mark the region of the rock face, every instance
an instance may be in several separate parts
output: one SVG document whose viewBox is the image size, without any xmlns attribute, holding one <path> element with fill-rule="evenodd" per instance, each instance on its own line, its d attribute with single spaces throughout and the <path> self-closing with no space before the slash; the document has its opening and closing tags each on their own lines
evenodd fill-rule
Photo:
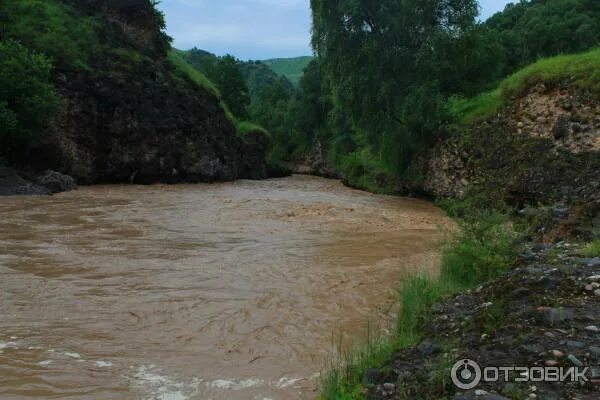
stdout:
<svg viewBox="0 0 600 400">
<path fill-rule="evenodd" d="M 243 178 L 261 179 L 267 176 L 265 157 L 268 146 L 266 137 L 239 138 L 233 123 L 226 115 L 218 97 L 181 75 L 168 61 L 163 34 L 154 22 L 155 12 L 149 0 L 87 0 L 78 2 L 66 0 L 86 15 L 99 15 L 103 20 L 105 35 L 99 38 L 107 50 L 94 62 L 93 71 L 61 71 L 56 75 L 55 83 L 62 98 L 61 110 L 55 119 L 50 133 L 42 140 L 29 148 L 22 164 L 36 171 L 55 170 L 72 176 L 81 184 L 112 182 L 147 184 L 157 182 L 169 183 L 222 181 Z"/>
<path fill-rule="evenodd" d="M 296 160 L 293 167 L 293 172 L 297 174 L 319 176 L 327 178 L 338 179 L 341 177 L 339 173 L 332 165 L 327 158 L 326 153 L 323 148 L 321 142 L 317 142 L 312 151 L 300 159 Z"/>
<path fill-rule="evenodd" d="M 489 197 L 519 206 L 530 204 L 547 204 L 579 202 L 589 204 L 593 207 L 600 205 L 600 119 L 600 101 L 596 95 L 564 87 L 550 89 L 537 85 L 495 117 L 464 129 L 459 138 L 451 138 L 439 142 L 429 154 L 423 170 L 425 191 L 437 197 L 463 197 L 467 189 L 475 189 Z"/>
</svg>

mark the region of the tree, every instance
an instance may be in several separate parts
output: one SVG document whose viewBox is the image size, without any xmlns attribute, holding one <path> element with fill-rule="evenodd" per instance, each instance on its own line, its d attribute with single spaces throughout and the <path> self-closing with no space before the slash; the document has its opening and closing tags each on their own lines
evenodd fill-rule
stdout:
<svg viewBox="0 0 600 400">
<path fill-rule="evenodd" d="M 22 145 L 43 132 L 58 105 L 58 98 L 51 81 L 51 75 L 52 65 L 44 55 L 31 51 L 17 42 L 10 40 L 0 42 L 0 152 L 3 157 L 10 158 L 10 153 L 17 146 Z"/>
<path fill-rule="evenodd" d="M 372 153 L 400 170 L 405 168 L 412 152 L 425 146 L 435 131 L 436 122 L 442 118 L 444 97 L 450 92 L 462 88 L 461 83 L 469 79 L 457 65 L 467 65 L 474 56 L 471 49 L 465 43 L 472 38 L 477 27 L 475 19 L 478 9 L 477 0 L 311 0 L 313 15 L 313 30 L 312 45 L 323 63 L 323 68 L 331 81 L 335 102 L 350 112 L 355 125 L 361 133 L 360 141 L 366 143 Z"/>
<path fill-rule="evenodd" d="M 216 84 L 221 94 L 224 101 L 235 116 L 241 119 L 248 119 L 248 108 L 250 104 L 250 97 L 248 88 L 239 67 L 240 62 L 234 57 L 230 55 L 226 55 L 217 59 L 208 69 L 207 74 L 210 80 Z"/>
</svg>

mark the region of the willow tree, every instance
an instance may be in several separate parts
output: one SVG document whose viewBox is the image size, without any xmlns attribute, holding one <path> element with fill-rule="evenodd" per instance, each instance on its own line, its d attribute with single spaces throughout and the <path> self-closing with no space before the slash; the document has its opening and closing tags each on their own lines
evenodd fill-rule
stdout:
<svg viewBox="0 0 600 400">
<path fill-rule="evenodd" d="M 427 141 L 437 125 L 441 112 L 442 98 L 448 93 L 461 90 L 461 82 L 472 77 L 468 75 L 469 67 L 478 56 L 473 52 L 478 9 L 477 0 L 311 0 L 313 19 L 312 45 L 332 83 L 337 104 L 351 114 L 364 143 L 379 157 L 404 167 L 412 152 Z"/>
</svg>

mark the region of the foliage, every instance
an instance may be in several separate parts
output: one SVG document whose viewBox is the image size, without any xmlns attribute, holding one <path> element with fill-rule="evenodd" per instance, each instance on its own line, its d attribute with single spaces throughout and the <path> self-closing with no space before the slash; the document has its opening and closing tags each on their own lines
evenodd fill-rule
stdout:
<svg viewBox="0 0 600 400">
<path fill-rule="evenodd" d="M 251 103 L 250 114 L 252 121 L 262 126 L 270 132 L 273 138 L 274 146 L 270 153 L 270 158 L 276 160 L 288 160 L 291 149 L 290 131 L 288 130 L 290 113 L 288 111 L 293 95 L 288 86 L 286 78 L 282 78 L 270 84 L 265 86 L 260 89 L 255 100 Z"/>
<path fill-rule="evenodd" d="M 50 118 L 56 110 L 58 105 L 58 97 L 51 83 L 51 63 L 45 56 L 30 50 L 17 42 L 10 40 L 0 42 L 0 152 L 0 156 L 10 157 L 9 151 L 43 132 L 47 126 Z"/>
<path fill-rule="evenodd" d="M 29 48 L 45 54 L 49 57 L 57 68 L 70 70 L 89 69 L 93 55 L 99 51 L 99 42 L 96 35 L 100 28 L 100 24 L 97 18 L 80 16 L 73 8 L 59 1 L 53 0 L 3 0 L 0 4 L 0 13 L 1 37 L 16 39 Z"/>
<path fill-rule="evenodd" d="M 600 92 L 600 48 L 585 53 L 572 55 L 563 55 L 541 60 L 518 71 L 501 82 L 497 89 L 469 98 L 454 97 L 449 102 L 449 107 L 456 121 L 464 125 L 486 118 L 496 113 L 509 102 L 511 98 L 523 94 L 534 85 L 542 83 L 551 86 L 567 81 L 571 86 L 581 88 L 594 93 Z"/>
<path fill-rule="evenodd" d="M 168 59 L 175 69 L 176 72 L 179 76 L 192 82 L 198 86 L 203 88 L 218 97 L 220 96 L 219 90 L 216 87 L 205 75 L 191 65 L 183 58 L 182 54 L 179 50 L 173 49 L 168 52 Z"/>
<path fill-rule="evenodd" d="M 244 76 L 242 73 L 242 67 L 243 63 L 230 55 L 226 55 L 222 57 L 218 57 L 211 53 L 196 48 L 186 51 L 176 50 L 180 57 L 195 69 L 212 81 L 217 87 L 223 101 L 227 106 L 228 109 L 236 118 L 245 119 L 249 118 L 248 108 L 250 105 L 250 93 Z"/>
<path fill-rule="evenodd" d="M 283 78 L 277 75 L 274 71 L 261 61 L 249 61 L 240 63 L 240 69 L 249 89 L 252 101 L 256 100 L 260 92 L 264 87 L 280 83 L 284 85 L 289 91 L 293 91 L 293 85 L 287 78 Z"/>
<path fill-rule="evenodd" d="M 476 70 L 468 66 L 480 64 L 475 60 L 476 53 L 469 50 L 475 38 L 477 4 L 475 0 L 459 0 L 450 2 L 438 0 L 414 0 L 399 2 L 391 0 L 377 2 L 365 1 L 352 1 L 312 0 L 311 4 L 313 11 L 313 46 L 331 83 L 336 102 L 352 116 L 353 123 L 369 150 L 399 174 L 406 169 L 413 155 L 428 145 L 443 114 L 444 93 L 467 89 L 476 74 Z"/>
<path fill-rule="evenodd" d="M 266 65 L 274 71 L 277 75 L 286 77 L 288 79 L 296 86 L 298 85 L 303 75 L 305 69 L 314 58 L 310 56 L 303 56 L 305 57 L 269 59 L 261 62 Z"/>
<path fill-rule="evenodd" d="M 248 109 L 250 102 L 249 90 L 239 69 L 239 60 L 229 54 L 218 59 L 211 70 L 209 70 L 208 75 L 212 81 L 216 84 L 220 91 L 223 100 L 228 106 L 232 113 L 239 118 L 248 118 Z"/>
<path fill-rule="evenodd" d="M 541 58 L 562 54 L 582 52 L 596 46 L 600 45 L 600 3 L 596 0 L 526 0 L 507 5 L 503 12 L 495 14 L 483 26 L 500 46 L 500 51 L 496 53 L 502 64 L 499 77 L 505 76 L 514 71 Z"/>
<path fill-rule="evenodd" d="M 600 239 L 597 239 L 587 244 L 580 252 L 581 256 L 593 258 L 591 257 L 600 257 Z"/>
<path fill-rule="evenodd" d="M 250 133 L 254 132 L 258 132 L 264 135 L 269 136 L 270 136 L 269 132 L 267 130 L 260 126 L 251 122 L 247 121 L 240 121 L 242 122 L 237 122 L 236 127 L 237 131 L 239 135 L 244 136 Z"/>
</svg>

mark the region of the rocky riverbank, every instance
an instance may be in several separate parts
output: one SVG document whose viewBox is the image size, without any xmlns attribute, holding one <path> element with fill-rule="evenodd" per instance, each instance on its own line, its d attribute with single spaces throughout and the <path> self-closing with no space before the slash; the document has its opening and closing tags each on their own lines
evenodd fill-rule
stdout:
<svg viewBox="0 0 600 400">
<path fill-rule="evenodd" d="M 0 196 L 23 195 L 49 195 L 67 191 L 76 190 L 77 186 L 75 179 L 67 175 L 62 174 L 58 172 L 49 170 L 39 175 L 31 175 L 26 173 L 18 172 L 12 168 L 0 167 Z"/>
<path fill-rule="evenodd" d="M 576 400 L 597 399 L 600 394 L 600 255 L 597 241 L 588 247 L 566 235 L 552 243 L 528 242 L 518 262 L 518 266 L 499 278 L 435 304 L 428 314 L 419 316 L 424 340 L 416 347 L 398 351 L 384 368 L 366 371 L 365 378 L 368 399 L 441 399 L 469 400 L 544 399 L 550 400 L 569 399 Z M 482 368 L 510 366 L 533 367 L 589 367 L 587 383 L 515 382 L 485 382 L 470 391 L 462 391 L 452 384 L 450 370 L 453 364 L 463 359 L 475 360 Z M 573 210 L 556 210 L 553 232 L 562 236 L 559 226 L 564 226 Z M 597 221 L 592 231 L 600 229 Z"/>
</svg>

